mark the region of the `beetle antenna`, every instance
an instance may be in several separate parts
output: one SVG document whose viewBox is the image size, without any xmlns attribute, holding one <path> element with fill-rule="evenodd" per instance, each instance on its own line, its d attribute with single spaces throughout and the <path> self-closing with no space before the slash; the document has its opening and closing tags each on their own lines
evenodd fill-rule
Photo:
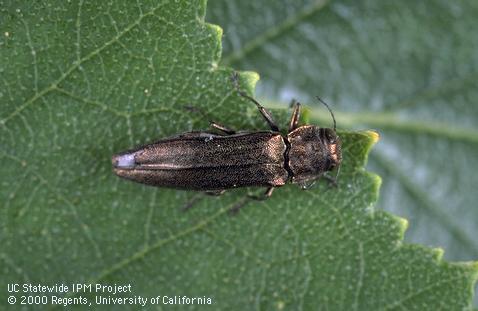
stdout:
<svg viewBox="0 0 478 311">
<path fill-rule="evenodd" d="M 328 104 L 323 101 L 319 96 L 316 96 L 317 99 L 327 108 L 330 113 L 333 120 L 333 124 L 334 126 L 333 128 L 335 132 L 336 130 L 336 121 L 333 113 Z"/>
</svg>

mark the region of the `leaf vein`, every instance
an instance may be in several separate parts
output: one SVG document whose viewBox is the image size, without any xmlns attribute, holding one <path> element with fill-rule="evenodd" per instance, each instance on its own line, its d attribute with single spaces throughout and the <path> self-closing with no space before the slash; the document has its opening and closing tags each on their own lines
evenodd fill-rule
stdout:
<svg viewBox="0 0 478 311">
<path fill-rule="evenodd" d="M 5 124 L 31 105 L 37 100 L 49 92 L 57 88 L 57 86 L 67 78 L 73 72 L 84 63 L 88 61 L 119 40 L 123 36 L 128 33 L 134 28 L 139 25 L 144 18 L 154 15 L 154 12 L 163 6 L 164 2 L 152 9 L 148 12 L 142 15 L 140 15 L 138 19 L 124 29 L 117 35 L 108 41 L 79 60 L 74 62 L 66 71 L 62 73 L 60 77 L 53 82 L 51 84 L 40 91 L 36 90 L 34 95 L 29 99 L 15 109 L 11 114 L 0 120 L 0 124 L 6 125 Z M 157 16 L 157 18 L 162 19 L 161 17 Z"/>
</svg>

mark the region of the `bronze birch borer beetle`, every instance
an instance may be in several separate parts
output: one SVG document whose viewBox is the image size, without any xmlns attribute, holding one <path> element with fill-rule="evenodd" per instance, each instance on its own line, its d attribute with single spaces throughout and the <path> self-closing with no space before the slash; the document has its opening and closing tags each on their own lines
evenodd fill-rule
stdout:
<svg viewBox="0 0 478 311">
<path fill-rule="evenodd" d="M 305 188 L 324 175 L 325 172 L 338 168 L 341 162 L 341 144 L 336 132 L 336 123 L 332 112 L 325 102 L 319 99 L 327 108 L 331 114 L 334 124 L 333 129 L 310 125 L 299 126 L 300 104 L 295 103 L 289 126 L 287 135 L 281 134 L 270 113 L 253 98 L 239 90 L 237 73 L 232 78 L 240 95 L 254 103 L 270 127 L 270 131 L 237 132 L 217 123 L 209 123 L 218 133 L 207 131 L 188 132 L 160 140 L 154 143 L 146 145 L 114 155 L 112 161 L 116 175 L 136 182 L 159 187 L 166 187 L 187 190 L 203 191 L 214 194 L 220 194 L 229 189 L 241 187 L 267 187 L 266 192 L 261 196 L 256 196 L 255 199 L 264 199 L 270 196 L 275 188 L 282 186 L 288 182 L 296 183 Z"/>
</svg>

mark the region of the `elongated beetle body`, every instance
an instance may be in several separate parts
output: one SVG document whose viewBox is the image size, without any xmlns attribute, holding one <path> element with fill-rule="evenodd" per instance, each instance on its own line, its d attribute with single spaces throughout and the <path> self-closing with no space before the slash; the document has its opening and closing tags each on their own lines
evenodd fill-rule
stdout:
<svg viewBox="0 0 478 311">
<path fill-rule="evenodd" d="M 305 188 L 319 178 L 326 172 L 338 168 L 341 162 L 341 145 L 335 129 L 335 118 L 327 105 L 319 99 L 329 110 L 334 121 L 334 129 L 322 128 L 312 125 L 298 126 L 300 111 L 300 103 L 295 103 L 287 135 L 281 134 L 270 113 L 255 100 L 239 90 L 236 75 L 233 76 L 240 95 L 254 102 L 270 127 L 271 131 L 237 132 L 219 124 L 211 122 L 211 126 L 219 133 L 207 131 L 188 132 L 114 155 L 112 159 L 115 174 L 126 179 L 149 185 L 187 190 L 205 191 L 211 193 L 221 193 L 228 189 L 240 187 L 267 187 L 266 193 L 258 199 L 270 197 L 274 188 L 282 186 L 288 182 L 296 183 Z"/>
</svg>

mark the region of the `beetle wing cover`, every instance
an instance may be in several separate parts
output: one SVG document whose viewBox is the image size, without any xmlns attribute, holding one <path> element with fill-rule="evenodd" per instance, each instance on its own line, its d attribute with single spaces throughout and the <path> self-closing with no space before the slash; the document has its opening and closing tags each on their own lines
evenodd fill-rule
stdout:
<svg viewBox="0 0 478 311">
<path fill-rule="evenodd" d="M 271 132 L 264 132 L 246 133 L 224 136 L 206 132 L 191 132 L 166 139 L 129 151 L 128 155 L 134 154 L 134 166 L 125 170 L 117 170 L 117 174 L 126 178 L 143 183 L 158 186 L 198 190 L 206 190 L 225 189 L 244 186 L 281 186 L 287 181 L 288 175 L 284 167 L 284 155 L 286 148 L 283 138 L 280 134 Z"/>
</svg>

